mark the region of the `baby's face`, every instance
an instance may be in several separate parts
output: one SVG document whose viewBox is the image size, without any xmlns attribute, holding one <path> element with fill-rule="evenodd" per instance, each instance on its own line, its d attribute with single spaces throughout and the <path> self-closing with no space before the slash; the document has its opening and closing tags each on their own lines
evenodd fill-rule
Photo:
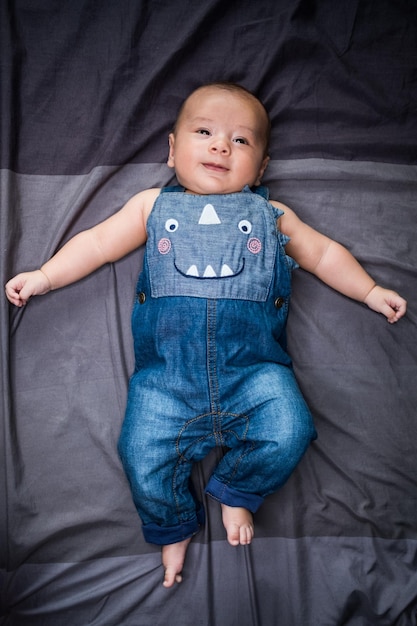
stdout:
<svg viewBox="0 0 417 626">
<path fill-rule="evenodd" d="M 168 165 L 175 168 L 177 180 L 188 192 L 202 195 L 240 192 L 247 185 L 252 186 L 259 183 L 269 159 L 265 154 L 265 119 L 256 103 L 238 93 L 206 86 L 190 96 L 178 121 L 176 131 L 169 136 L 170 148 Z"/>
</svg>

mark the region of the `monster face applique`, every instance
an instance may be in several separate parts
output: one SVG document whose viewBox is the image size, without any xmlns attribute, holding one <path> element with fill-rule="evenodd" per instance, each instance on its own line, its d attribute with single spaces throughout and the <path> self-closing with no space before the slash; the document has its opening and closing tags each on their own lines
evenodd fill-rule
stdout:
<svg viewBox="0 0 417 626">
<path fill-rule="evenodd" d="M 276 224 L 277 212 L 264 198 L 249 191 L 225 195 L 198 196 L 181 192 L 161 193 L 155 203 L 147 223 L 148 237 L 146 259 L 148 266 L 152 297 L 179 296 L 189 296 L 205 298 L 223 298 L 262 301 L 267 299 L 274 272 L 278 241 Z"/>
</svg>

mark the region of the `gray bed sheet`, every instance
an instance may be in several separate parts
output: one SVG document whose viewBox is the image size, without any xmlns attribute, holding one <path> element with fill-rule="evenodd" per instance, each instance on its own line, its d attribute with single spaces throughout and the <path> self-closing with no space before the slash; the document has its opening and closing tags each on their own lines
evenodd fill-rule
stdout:
<svg viewBox="0 0 417 626">
<path fill-rule="evenodd" d="M 182 585 L 164 590 L 159 547 L 146 545 L 116 449 L 133 361 L 130 316 L 143 249 L 73 285 L 33 300 L 21 311 L 1 300 L 2 416 L 0 434 L 0 488 L 1 624 L 5 626 L 401 626 L 417 626 L 417 218 L 416 11 L 414 2 L 340 2 L 267 2 L 126 2 L 103 4 L 96 0 L 63 3 L 26 1 L 1 4 L 2 87 L 0 267 L 3 283 L 15 272 L 39 266 L 72 235 L 116 212 L 137 190 L 173 183 L 172 172 L 165 164 L 168 134 L 179 102 L 195 85 L 218 77 L 242 82 L 266 100 L 274 125 L 271 160 L 264 179 L 274 198 L 288 204 L 307 222 L 347 246 L 379 283 L 400 291 L 409 302 L 408 315 L 393 327 L 381 316 L 331 290 L 300 269 L 295 270 L 287 340 L 298 380 L 314 416 L 319 435 L 286 485 L 266 501 L 255 517 L 256 536 L 251 546 L 234 548 L 227 544 L 217 504 L 204 498 L 204 486 L 223 450 L 217 450 L 194 469 L 194 482 L 207 510 L 207 525 L 190 543 Z"/>
</svg>

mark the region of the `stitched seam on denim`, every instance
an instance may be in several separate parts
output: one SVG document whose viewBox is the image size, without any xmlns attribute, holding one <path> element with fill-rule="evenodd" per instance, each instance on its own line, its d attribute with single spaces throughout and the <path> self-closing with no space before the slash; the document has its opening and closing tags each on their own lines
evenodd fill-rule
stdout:
<svg viewBox="0 0 417 626">
<path fill-rule="evenodd" d="M 182 435 L 187 429 L 191 425 L 202 419 L 208 418 L 214 415 L 210 412 L 195 417 L 189 420 L 183 425 L 178 434 L 175 445 L 177 454 L 179 458 L 178 465 L 180 461 L 188 462 L 192 462 L 181 450 L 180 443 Z M 230 428 L 223 430 L 224 433 L 231 433 L 238 441 L 246 441 L 246 437 L 249 429 L 249 417 L 238 413 L 227 412 L 225 413 L 220 413 L 222 418 L 232 417 L 241 419 L 245 421 L 245 429 L 243 435 L 240 436 L 234 429 Z M 216 442 L 216 438 L 214 433 L 210 432 L 194 440 L 191 446 L 188 446 L 187 450 L 193 446 L 198 444 L 213 437 Z"/>
<path fill-rule="evenodd" d="M 221 415 L 219 399 L 219 383 L 217 373 L 217 359 L 216 336 L 217 310 L 217 301 L 213 299 L 207 299 L 207 368 L 210 399 L 210 405 L 213 417 L 213 431 L 216 441 L 216 445 L 221 446 L 223 442 L 221 434 Z"/>
<path fill-rule="evenodd" d="M 195 515 L 195 510 L 192 514 L 190 518 L 189 516 L 184 520 L 184 514 L 181 506 L 180 505 L 177 493 L 176 480 L 178 470 L 180 465 L 185 465 L 186 461 L 185 462 L 181 457 L 176 464 L 174 469 L 172 481 L 172 487 L 176 510 L 176 514 L 178 518 L 178 524 L 182 525 L 188 523 Z"/>
<path fill-rule="evenodd" d="M 255 449 L 256 445 L 255 442 L 251 441 L 251 442 L 247 441 L 246 443 L 250 444 L 250 448 L 245 450 L 246 451 L 242 452 L 236 460 L 234 464 L 233 470 L 226 484 L 229 485 L 235 476 L 238 471 L 239 466 L 244 457 Z"/>
<path fill-rule="evenodd" d="M 172 480 L 172 487 L 174 499 L 176 507 L 176 511 L 178 518 L 180 524 L 181 522 L 181 509 L 180 504 L 178 498 L 176 486 L 176 480 L 178 468 L 181 462 L 179 459 L 176 464 L 174 470 Z"/>
<path fill-rule="evenodd" d="M 204 414 L 195 417 L 187 421 L 180 430 L 177 437 L 176 442 L 176 449 L 178 457 L 184 461 L 189 462 L 189 460 L 181 451 L 180 446 L 180 442 L 182 435 L 186 430 L 188 426 L 202 419 L 207 418 L 212 416 L 212 412 Z M 193 442 L 194 443 L 200 442 L 211 437 L 213 437 L 213 433 L 209 433 L 206 435 L 202 436 L 198 439 Z"/>
<path fill-rule="evenodd" d="M 189 425 L 194 423 L 197 421 L 211 416 L 211 413 L 207 413 L 195 417 L 189 420 L 183 425 L 178 434 L 175 445 L 178 458 L 176 465 L 175 464 L 172 480 L 172 490 L 176 508 L 176 512 L 180 523 L 183 523 L 181 508 L 178 497 L 177 477 L 180 466 L 192 462 L 187 457 L 182 454 L 180 448 L 180 441 L 183 433 Z M 213 436 L 213 432 L 207 435 L 199 438 L 198 442 Z"/>
<path fill-rule="evenodd" d="M 243 451 L 235 461 L 231 474 L 228 480 L 224 485 L 229 485 L 231 481 L 232 481 L 238 470 L 240 463 L 247 454 L 251 452 L 255 449 L 256 445 L 253 441 L 247 441 L 246 436 L 248 432 L 249 428 L 249 417 L 246 415 L 239 414 L 236 416 L 246 420 L 246 428 L 243 436 L 241 439 L 235 434 L 233 430 L 229 429 L 224 432 L 231 432 L 235 435 L 237 439 L 250 444 L 250 448 Z M 229 415 L 235 415 L 233 414 L 226 414 Z"/>
</svg>

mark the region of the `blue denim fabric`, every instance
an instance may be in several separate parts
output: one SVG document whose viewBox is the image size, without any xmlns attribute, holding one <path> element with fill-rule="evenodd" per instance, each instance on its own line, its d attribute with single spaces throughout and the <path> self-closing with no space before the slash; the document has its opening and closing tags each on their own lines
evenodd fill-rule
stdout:
<svg viewBox="0 0 417 626">
<path fill-rule="evenodd" d="M 248 187 L 246 193 L 223 195 L 199 196 L 178 192 L 167 203 L 167 195 L 162 193 L 156 201 L 147 224 L 148 235 L 147 248 L 155 250 L 156 254 L 150 254 L 147 259 L 152 297 L 175 296 L 190 296 L 208 298 L 231 298 L 247 300 L 265 301 L 272 283 L 278 242 L 275 225 L 275 217 L 280 214 L 260 196 L 252 193 Z M 216 277 L 203 276 L 208 267 Z M 220 278 L 225 266 L 230 275 Z M 192 267 L 198 276 L 186 275 Z"/>
<path fill-rule="evenodd" d="M 248 189 L 229 196 L 192 196 L 179 191 L 160 194 L 148 221 L 148 241 L 143 269 L 137 284 L 138 297 L 132 314 L 136 367 L 130 382 L 126 414 L 119 442 L 119 451 L 131 486 L 134 501 L 142 521 L 145 540 L 162 545 L 180 541 L 195 534 L 204 520 L 204 512 L 194 496 L 190 480 L 192 464 L 204 458 L 214 446 L 225 446 L 228 450 L 210 478 L 206 491 L 212 498 L 231 506 L 242 506 L 255 512 L 267 495 L 277 490 L 287 479 L 316 435 L 311 415 L 297 385 L 285 347 L 285 329 L 291 286 L 292 261 L 285 254 L 284 246 L 287 240 L 277 231 L 276 222 L 279 212 L 263 198 Z M 204 270 L 209 264 L 217 276 L 203 277 Z M 224 277 L 219 276 L 223 264 L 233 270 Z M 187 269 L 194 266 L 193 275 L 186 276 Z"/>
</svg>

